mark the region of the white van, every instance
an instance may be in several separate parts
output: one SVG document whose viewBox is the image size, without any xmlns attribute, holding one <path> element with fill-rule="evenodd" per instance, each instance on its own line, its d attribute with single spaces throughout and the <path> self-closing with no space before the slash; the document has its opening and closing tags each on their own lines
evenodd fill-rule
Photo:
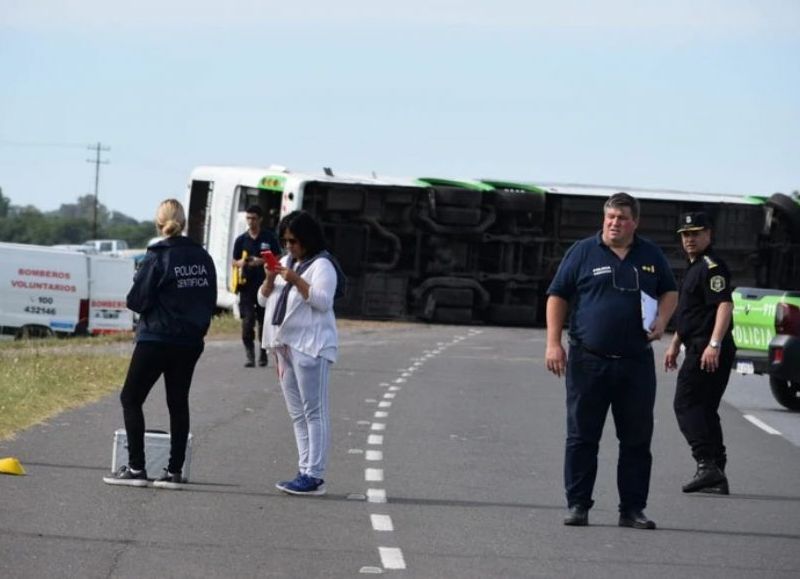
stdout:
<svg viewBox="0 0 800 579">
<path fill-rule="evenodd" d="M 130 331 L 133 325 L 132 313 L 126 307 L 126 296 L 132 282 L 134 271 L 133 261 L 39 246 L 9 243 L 0 243 L 0 334 L 22 337 L 42 337 L 56 334 L 99 333 Z"/>
</svg>

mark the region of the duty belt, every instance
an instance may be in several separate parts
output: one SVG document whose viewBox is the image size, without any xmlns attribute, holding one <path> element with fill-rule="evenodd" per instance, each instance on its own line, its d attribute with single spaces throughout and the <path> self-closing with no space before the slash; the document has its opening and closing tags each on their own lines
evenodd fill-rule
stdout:
<svg viewBox="0 0 800 579">
<path fill-rule="evenodd" d="M 570 346 L 576 346 L 581 348 L 592 355 L 606 359 L 611 359 L 615 360 L 620 359 L 633 357 L 635 356 L 626 356 L 602 352 L 597 351 L 592 349 L 588 347 L 584 344 L 580 342 L 574 341 L 570 341 Z M 651 343 L 650 345 L 649 343 L 642 353 L 652 349 Z"/>
</svg>

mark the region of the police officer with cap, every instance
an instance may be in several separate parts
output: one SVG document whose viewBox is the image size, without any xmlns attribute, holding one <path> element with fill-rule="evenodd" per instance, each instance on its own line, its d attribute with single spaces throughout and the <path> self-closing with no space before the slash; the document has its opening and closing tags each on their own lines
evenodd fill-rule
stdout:
<svg viewBox="0 0 800 579">
<path fill-rule="evenodd" d="M 689 262 L 680 291 L 675 335 L 665 354 L 664 364 L 667 371 L 676 369 L 681 346 L 685 348 L 685 358 L 678 373 L 674 404 L 674 409 L 680 429 L 688 442 L 697 465 L 696 475 L 681 488 L 685 493 L 700 492 L 728 494 L 729 490 L 725 469 L 727 460 L 718 408 L 728 382 L 735 355 L 735 347 L 732 335 L 732 312 L 731 277 L 727 266 L 711 249 L 711 222 L 704 212 L 694 212 L 681 215 L 678 231 Z"/>
</svg>

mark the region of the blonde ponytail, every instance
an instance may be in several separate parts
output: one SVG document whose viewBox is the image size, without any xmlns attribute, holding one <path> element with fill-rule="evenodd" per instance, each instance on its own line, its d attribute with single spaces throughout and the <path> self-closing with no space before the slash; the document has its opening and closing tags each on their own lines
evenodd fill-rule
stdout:
<svg viewBox="0 0 800 579">
<path fill-rule="evenodd" d="M 155 223 L 159 234 L 166 237 L 172 237 L 179 236 L 185 228 L 186 222 L 185 213 L 183 207 L 179 201 L 175 199 L 165 199 L 159 206 L 156 214 Z"/>
</svg>

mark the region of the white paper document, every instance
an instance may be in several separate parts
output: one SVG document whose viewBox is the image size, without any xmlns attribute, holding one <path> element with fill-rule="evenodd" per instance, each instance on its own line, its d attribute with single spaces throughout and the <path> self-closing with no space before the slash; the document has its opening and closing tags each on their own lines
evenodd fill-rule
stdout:
<svg viewBox="0 0 800 579">
<path fill-rule="evenodd" d="M 645 292 L 640 290 L 641 298 L 641 302 L 642 322 L 643 328 L 647 333 L 651 333 L 651 327 L 656 318 L 658 310 L 658 301 Z"/>
</svg>

